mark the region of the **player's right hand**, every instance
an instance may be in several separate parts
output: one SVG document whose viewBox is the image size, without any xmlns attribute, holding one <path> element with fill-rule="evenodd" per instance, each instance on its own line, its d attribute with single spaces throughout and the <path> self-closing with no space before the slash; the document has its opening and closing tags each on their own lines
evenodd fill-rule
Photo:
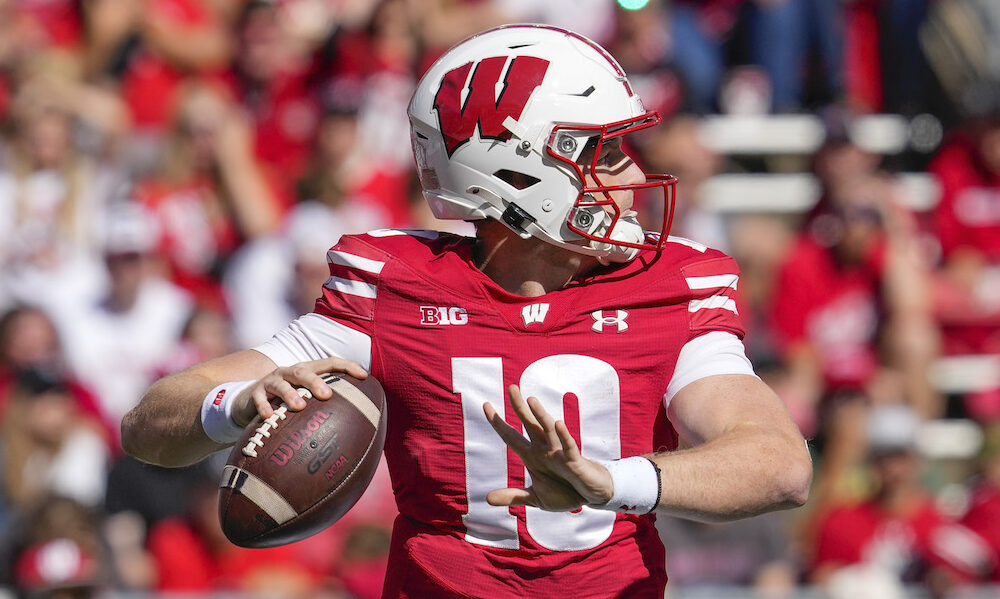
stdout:
<svg viewBox="0 0 1000 599">
<path fill-rule="evenodd" d="M 298 411 L 305 408 L 306 402 L 299 394 L 297 387 L 303 387 L 309 390 L 316 399 L 325 400 L 332 396 L 332 391 L 328 384 L 321 378 L 320 374 L 342 372 L 359 379 L 365 379 L 369 374 L 356 362 L 333 357 L 319 360 L 298 363 L 291 366 L 277 368 L 240 393 L 232 415 L 237 424 L 245 427 L 257 414 L 266 419 L 271 416 L 274 410 L 273 402 L 283 402 L 291 411 Z"/>
</svg>

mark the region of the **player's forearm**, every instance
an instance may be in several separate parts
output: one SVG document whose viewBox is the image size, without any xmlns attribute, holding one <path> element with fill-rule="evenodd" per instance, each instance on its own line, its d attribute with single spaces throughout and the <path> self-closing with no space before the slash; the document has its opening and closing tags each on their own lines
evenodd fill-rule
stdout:
<svg viewBox="0 0 1000 599">
<path fill-rule="evenodd" d="M 705 521 L 725 521 L 747 517 L 770 511 L 800 506 L 807 500 L 812 474 L 811 460 L 801 436 L 754 425 L 738 427 L 714 440 L 692 449 L 650 456 L 661 470 L 661 496 L 658 509 L 678 516 Z"/>
<path fill-rule="evenodd" d="M 269 358 L 254 350 L 244 350 L 199 365 L 160 380 L 151 386 L 137 406 L 127 414 L 122 423 L 122 445 L 126 452 L 143 461 L 169 467 L 183 466 L 196 462 L 223 447 L 209 438 L 202 427 L 201 408 L 207 393 L 223 382 L 257 380 L 274 370 L 275 365 Z"/>
<path fill-rule="evenodd" d="M 185 372 L 162 379 L 150 387 L 139 404 L 126 415 L 122 422 L 122 446 L 127 453 L 142 461 L 167 467 L 177 467 L 192 464 L 224 447 L 208 438 L 201 424 L 201 405 L 204 397 L 217 383 L 201 376 Z"/>
</svg>

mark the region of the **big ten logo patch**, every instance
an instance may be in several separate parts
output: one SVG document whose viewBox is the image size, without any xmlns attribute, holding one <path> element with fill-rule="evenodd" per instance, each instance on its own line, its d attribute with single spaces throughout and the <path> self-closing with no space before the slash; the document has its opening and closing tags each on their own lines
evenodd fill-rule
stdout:
<svg viewBox="0 0 1000 599">
<path fill-rule="evenodd" d="M 420 306 L 420 324 L 429 326 L 450 325 L 464 325 L 468 323 L 469 318 L 466 309 L 459 307 L 427 306 Z"/>
</svg>

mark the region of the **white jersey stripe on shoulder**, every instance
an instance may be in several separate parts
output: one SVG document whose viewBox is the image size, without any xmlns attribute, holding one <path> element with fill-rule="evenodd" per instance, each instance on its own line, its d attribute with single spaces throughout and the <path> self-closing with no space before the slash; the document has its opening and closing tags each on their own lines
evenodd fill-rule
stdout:
<svg viewBox="0 0 1000 599">
<path fill-rule="evenodd" d="M 690 289 L 707 289 L 727 287 L 737 288 L 738 275 L 734 274 L 722 274 L 720 275 L 690 277 L 686 277 L 686 281 Z"/>
<path fill-rule="evenodd" d="M 327 252 L 327 259 L 329 263 L 336 264 L 368 272 L 375 274 L 379 274 L 385 265 L 385 262 L 378 261 L 342 251 L 336 250 L 331 250 Z"/>
<path fill-rule="evenodd" d="M 334 276 L 330 276 L 324 284 L 324 287 L 342 293 L 366 298 L 375 299 L 377 294 L 377 290 L 376 286 L 362 281 L 350 280 Z"/>
<path fill-rule="evenodd" d="M 738 314 L 735 301 L 728 297 L 721 295 L 714 295 L 705 299 L 691 300 L 688 306 L 689 312 L 695 312 L 699 310 L 705 309 L 722 308 Z"/>
<path fill-rule="evenodd" d="M 667 239 L 668 242 L 677 243 L 690 247 L 700 252 L 704 253 L 708 249 L 705 245 L 689 239 L 681 237 L 675 236 L 668 236 Z"/>
<path fill-rule="evenodd" d="M 438 231 L 423 229 L 409 228 L 411 229 L 380 229 L 369 231 L 367 234 L 373 237 L 386 237 L 407 235 L 424 238 L 432 240 L 437 239 L 440 235 Z"/>
</svg>

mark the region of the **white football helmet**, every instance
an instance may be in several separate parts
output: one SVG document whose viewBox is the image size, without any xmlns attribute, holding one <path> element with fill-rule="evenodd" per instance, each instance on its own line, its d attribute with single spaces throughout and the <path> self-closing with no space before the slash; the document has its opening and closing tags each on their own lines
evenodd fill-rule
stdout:
<svg viewBox="0 0 1000 599">
<path fill-rule="evenodd" d="M 414 153 L 425 198 L 437 218 L 469 220 L 495 218 L 524 238 L 533 236 L 580 253 L 596 256 L 604 263 L 629 261 L 642 249 L 661 250 L 672 218 L 675 178 L 668 175 L 647 175 L 644 183 L 621 185 L 602 185 L 595 172 L 602 145 L 609 140 L 658 124 L 661 119 L 656 111 L 646 111 L 616 60 L 595 42 L 569 31 L 545 25 L 509 25 L 485 31 L 456 45 L 435 62 L 419 82 L 408 107 Z M 663 190 L 663 223 L 658 235 L 646 235 L 631 212 L 623 214 L 608 192 L 654 188 Z M 593 149 L 593 161 L 587 165 L 577 164 L 586 149 Z M 589 185 L 583 173 L 591 175 Z"/>
</svg>

